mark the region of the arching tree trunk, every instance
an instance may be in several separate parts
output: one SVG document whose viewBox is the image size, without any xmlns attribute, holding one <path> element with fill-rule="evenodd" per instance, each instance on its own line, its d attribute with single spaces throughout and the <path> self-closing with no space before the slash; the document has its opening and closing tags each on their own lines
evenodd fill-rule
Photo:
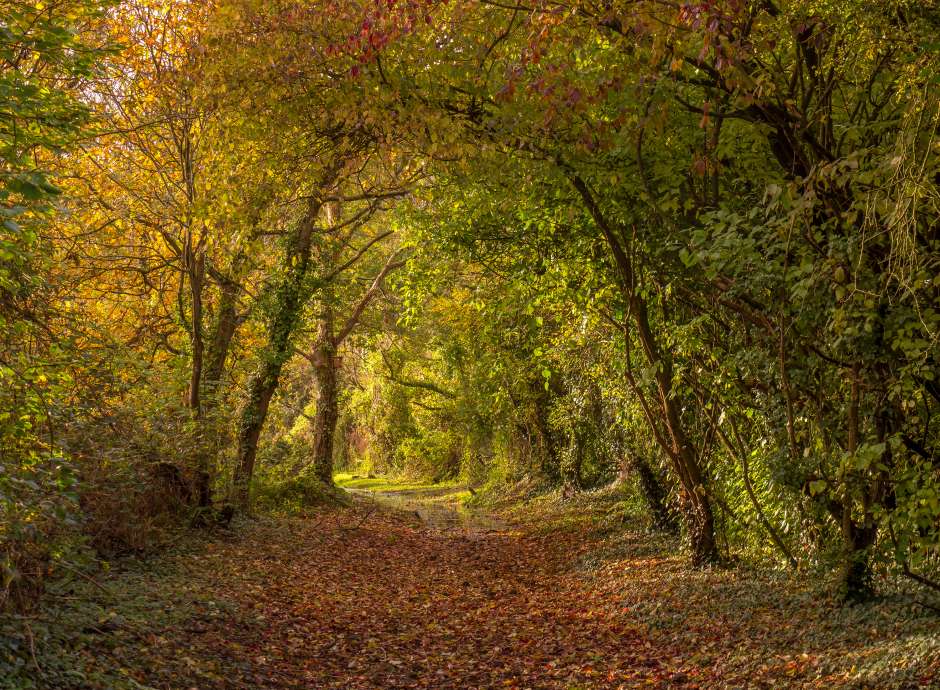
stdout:
<svg viewBox="0 0 940 690">
<path fill-rule="evenodd" d="M 704 479 L 695 449 L 687 438 L 684 428 L 680 421 L 678 403 L 671 393 L 671 372 L 663 367 L 657 377 L 662 404 L 666 414 L 667 425 L 673 444 L 666 452 L 671 452 L 673 463 L 683 488 L 684 512 L 693 566 L 701 566 L 718 562 L 720 558 L 715 537 L 714 516 L 706 490 Z M 663 382 L 670 381 L 668 385 Z"/>
<path fill-rule="evenodd" d="M 282 368 L 292 353 L 291 338 L 300 320 L 307 297 L 305 284 L 310 260 L 312 240 L 321 204 L 311 198 L 305 217 L 295 231 L 290 246 L 282 258 L 282 277 L 274 289 L 274 310 L 269 319 L 266 345 L 261 354 L 259 366 L 248 382 L 246 398 L 241 411 L 238 433 L 238 455 L 234 479 L 234 500 L 241 509 L 247 510 L 250 503 L 250 485 L 253 475 L 259 440 L 271 399 L 278 385 Z"/>
<path fill-rule="evenodd" d="M 569 178 L 604 237 L 615 262 L 620 290 L 629 307 L 629 321 L 625 323 L 628 379 L 643 408 L 645 417 L 658 443 L 669 458 L 682 489 L 683 515 L 688 535 L 692 564 L 699 566 L 720 561 L 715 535 L 714 518 L 706 488 L 698 451 L 690 441 L 681 418 L 681 405 L 673 390 L 672 365 L 668 350 L 663 350 L 650 324 L 647 300 L 637 288 L 640 277 L 636 272 L 629 246 L 630 230 L 612 222 L 604 214 L 587 184 L 569 169 Z M 655 395 L 649 395 L 633 376 L 630 361 L 631 336 L 628 329 L 632 326 L 636 333 L 647 368 L 654 372 Z"/>
</svg>

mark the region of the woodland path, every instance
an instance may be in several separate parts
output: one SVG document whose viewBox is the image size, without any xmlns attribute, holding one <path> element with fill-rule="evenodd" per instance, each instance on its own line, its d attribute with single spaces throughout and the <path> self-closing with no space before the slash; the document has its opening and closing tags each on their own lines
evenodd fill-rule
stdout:
<svg viewBox="0 0 940 690">
<path fill-rule="evenodd" d="M 258 518 L 184 546 L 174 553 L 99 578 L 100 586 L 72 592 L 49 627 L 58 642 L 45 642 L 37 621 L 32 624 L 44 680 L 32 687 L 202 689 L 296 688 L 357 690 L 387 688 L 482 689 L 496 688 L 577 690 L 626 688 L 861 687 L 940 687 L 940 647 L 933 617 L 913 623 L 893 606 L 842 610 L 780 580 L 737 571 L 692 572 L 657 538 L 603 517 L 587 524 L 581 512 L 555 516 L 550 528 L 522 527 L 484 516 L 458 513 L 448 506 L 445 489 L 428 492 L 396 491 L 357 495 L 352 509 L 318 511 L 301 518 Z"/>
<path fill-rule="evenodd" d="M 578 578 L 570 577 L 565 567 L 573 554 L 549 546 L 549 539 L 528 538 L 487 516 L 461 513 L 421 492 L 357 492 L 357 506 L 352 513 L 338 512 L 291 524 L 289 536 L 258 526 L 260 539 L 253 539 L 251 548 L 227 547 L 208 553 L 206 559 L 219 559 L 242 573 L 243 591 L 230 591 L 240 611 L 257 610 L 253 623 L 236 631 L 223 625 L 200 636 L 200 652 L 230 668 L 244 666 L 243 650 L 249 650 L 249 669 L 238 683 L 229 675 L 227 683 L 243 687 L 364 688 L 581 688 L 633 687 L 628 678 L 655 679 L 657 666 L 641 638 L 612 606 L 584 606 L 591 596 Z"/>
</svg>

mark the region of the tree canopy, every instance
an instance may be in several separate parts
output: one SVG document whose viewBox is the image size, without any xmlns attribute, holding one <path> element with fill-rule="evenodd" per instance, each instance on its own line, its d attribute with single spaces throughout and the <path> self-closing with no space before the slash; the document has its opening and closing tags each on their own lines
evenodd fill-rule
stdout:
<svg viewBox="0 0 940 690">
<path fill-rule="evenodd" d="M 930 598 L 940 587 L 940 9 L 914 0 L 607 0 L 281 0 L 0 2 L 0 604 L 15 607 L 33 599 L 45 580 L 90 558 L 147 548 L 167 530 L 345 498 L 332 479 L 337 470 L 467 484 L 482 497 L 558 492 L 576 505 L 597 488 L 613 486 L 698 567 L 737 562 L 808 573 L 851 602 L 910 587 Z"/>
</svg>

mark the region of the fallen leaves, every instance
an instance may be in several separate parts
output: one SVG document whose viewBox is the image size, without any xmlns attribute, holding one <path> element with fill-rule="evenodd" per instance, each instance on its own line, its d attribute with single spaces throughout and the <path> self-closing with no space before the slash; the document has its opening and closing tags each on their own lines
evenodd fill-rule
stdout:
<svg viewBox="0 0 940 690">
<path fill-rule="evenodd" d="M 262 519 L 243 527 L 237 537 L 215 539 L 174 557 L 172 567 L 143 580 L 116 573 L 108 588 L 149 587 L 139 608 L 105 612 L 94 619 L 101 630 L 83 643 L 84 669 L 72 685 L 36 683 L 35 687 L 270 688 L 454 688 L 574 689 L 654 687 L 859 687 L 915 687 L 936 681 L 938 637 L 906 622 L 908 632 L 920 629 L 920 637 L 900 638 L 901 621 L 886 610 L 870 609 L 867 616 L 828 607 L 773 580 L 735 571 L 691 571 L 677 558 L 655 553 L 649 537 L 627 531 L 601 541 L 584 529 L 468 532 L 430 529 L 410 513 L 379 510 L 363 519 L 368 506 L 307 519 Z"/>
</svg>

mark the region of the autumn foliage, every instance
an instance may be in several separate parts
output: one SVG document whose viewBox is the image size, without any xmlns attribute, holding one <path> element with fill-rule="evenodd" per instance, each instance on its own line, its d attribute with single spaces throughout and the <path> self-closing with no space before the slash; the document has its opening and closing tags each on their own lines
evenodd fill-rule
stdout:
<svg viewBox="0 0 940 690">
<path fill-rule="evenodd" d="M 476 509 L 554 500 L 584 518 L 602 494 L 696 568 L 737 567 L 806 581 L 844 603 L 891 596 L 930 610 L 940 593 L 940 308 L 940 43 L 940 15 L 930 4 L 909 1 L 407 0 L 170 0 L 0 2 L 0 608 L 18 617 L 43 606 L 43 591 L 66 577 L 91 578 L 105 560 L 159 553 L 191 531 L 199 539 L 246 519 L 354 504 L 335 473 L 467 486 Z M 356 547 L 381 553 L 387 538 L 406 544 L 401 586 L 444 587 L 471 609 L 488 597 L 512 614 L 491 630 L 481 609 L 436 614 L 456 627 L 511 640 L 497 645 L 531 666 L 471 668 L 484 647 L 445 663 L 446 644 L 383 672 L 390 687 L 443 685 L 507 686 L 602 687 L 608 671 L 622 684 L 671 681 L 661 661 L 620 644 L 649 638 L 600 607 L 577 608 L 583 583 L 561 575 L 559 544 L 487 538 L 481 568 L 498 571 L 486 593 L 428 580 L 440 552 L 385 513 Z M 544 665 L 526 609 L 547 609 L 553 586 L 567 601 L 550 626 L 598 662 Z M 308 673 L 325 687 L 381 687 L 375 677 L 338 664 L 339 652 Z M 366 555 L 335 577 L 371 597 Z M 478 551 L 449 543 L 447 567 L 462 571 Z M 359 643 L 393 624 L 366 618 L 353 624 Z M 511 575 L 518 559 L 539 563 L 532 575 Z M 572 539 L 572 550 L 604 548 L 593 540 Z M 710 682 L 672 666 L 680 682 Z M 414 600 L 393 605 L 419 617 Z"/>
</svg>

